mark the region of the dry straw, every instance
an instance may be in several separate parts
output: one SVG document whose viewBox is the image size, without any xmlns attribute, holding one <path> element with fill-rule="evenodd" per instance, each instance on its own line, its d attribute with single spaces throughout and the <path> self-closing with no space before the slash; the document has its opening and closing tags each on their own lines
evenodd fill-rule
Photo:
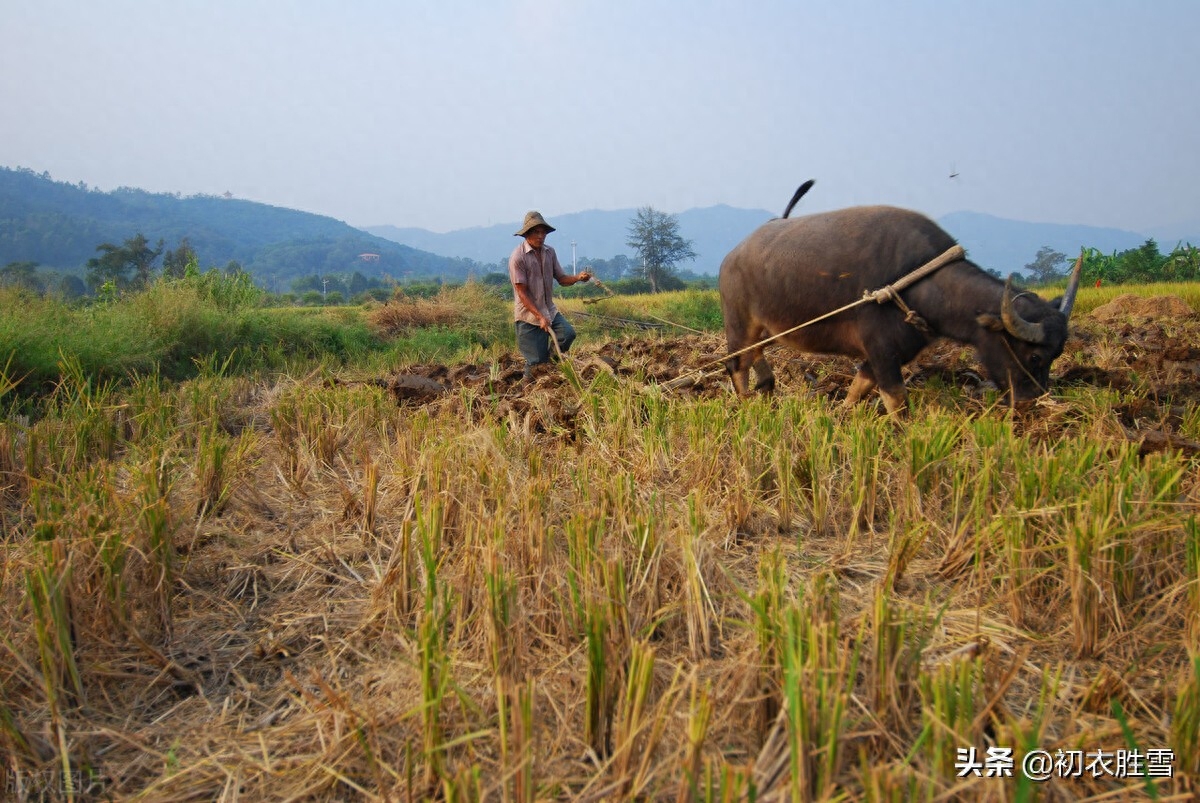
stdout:
<svg viewBox="0 0 1200 803">
<path fill-rule="evenodd" d="M 997 800 L 1040 792 L 1055 799 L 1194 796 L 1200 708 L 1200 545 L 1196 456 L 1181 450 L 1151 451 L 1127 439 L 1116 405 L 1170 418 L 1149 395 L 1128 401 L 1085 389 L 1026 414 L 943 389 L 915 387 L 909 422 L 838 407 L 813 389 L 804 369 L 780 368 L 782 397 L 738 402 L 726 395 L 644 393 L 583 368 L 518 396 L 494 376 L 492 391 L 454 392 L 422 406 L 398 406 L 382 387 L 305 378 L 233 379 L 216 363 L 195 381 L 175 386 L 147 377 L 126 388 L 90 383 L 73 366 L 35 421 L 7 417 L 0 432 L 4 534 L 0 626 L 0 738 L 9 788 L 28 790 L 51 774 L 95 785 L 97 799 L 194 800 L 778 800 Z M 1173 749 L 1173 776 L 1148 780 L 1085 776 L 1034 787 L 957 773 L 959 748 L 1127 750 Z"/>
</svg>

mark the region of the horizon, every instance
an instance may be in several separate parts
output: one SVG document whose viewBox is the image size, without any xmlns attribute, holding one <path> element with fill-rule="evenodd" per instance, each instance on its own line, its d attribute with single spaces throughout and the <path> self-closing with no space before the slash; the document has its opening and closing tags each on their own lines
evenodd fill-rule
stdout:
<svg viewBox="0 0 1200 803">
<path fill-rule="evenodd" d="M 58 219 L 57 209 L 89 231 L 93 214 L 116 241 L 134 229 L 174 242 L 197 235 L 196 241 L 217 263 L 234 259 L 259 275 L 290 274 L 295 266 L 282 265 L 267 243 L 308 242 L 298 232 L 309 231 L 345 238 L 354 232 L 374 238 L 382 254 L 383 241 L 401 244 L 441 259 L 464 260 L 489 265 L 508 252 L 510 229 L 519 225 L 516 220 L 437 233 L 420 227 L 371 226 L 358 229 L 330 216 L 242 199 L 231 200 L 227 209 L 222 196 L 153 191 L 125 184 L 110 191 L 22 167 L 0 167 L 0 173 L 14 176 L 3 181 L 6 207 L 17 213 Z M 1003 272 L 1021 272 L 1045 247 L 1068 254 L 1084 248 L 1115 254 L 1137 248 L 1152 240 L 1166 248 L 1200 242 L 1199 227 L 1145 230 L 1017 220 L 972 210 L 956 210 L 935 221 L 969 251 L 971 260 L 982 267 Z M 723 202 L 705 207 L 695 207 L 676 213 L 681 233 L 693 246 L 699 258 L 686 268 L 700 275 L 715 274 L 721 260 L 743 237 L 777 215 L 766 209 L 739 207 Z M 629 256 L 625 232 L 636 208 L 547 214 L 547 218 L 562 232 L 554 246 L 570 249 L 574 261 L 577 243 L 583 260 L 607 260 L 622 254 Z M 45 250 L 33 238 L 15 250 L 8 248 L 4 260 L 15 263 L 31 261 L 65 268 L 91 258 L 90 252 Z M 426 264 L 420 269 L 456 273 L 462 266 L 448 263 L 437 267 Z M 307 265 L 314 255 L 295 256 Z M 21 200 L 28 191 L 31 206 Z M 193 199 L 202 203 L 187 211 Z M 112 226 L 121 222 L 125 234 Z M 43 190 L 39 184 L 60 189 Z M 799 217 L 814 210 L 802 209 Z"/>
<path fill-rule="evenodd" d="M 186 195 L 177 191 L 148 189 L 124 184 L 111 188 L 97 187 L 83 181 L 60 177 L 22 165 L 0 165 L 0 170 L 32 173 L 41 178 L 73 187 L 84 186 L 89 193 L 114 194 L 124 189 L 183 200 L 202 198 L 224 198 L 269 206 L 329 218 L 369 233 L 371 229 L 387 228 L 421 231 L 437 235 L 442 235 L 519 224 L 520 216 L 508 221 L 496 221 L 488 224 L 470 225 L 445 231 L 439 231 L 419 226 L 411 226 L 386 223 L 358 225 L 319 211 L 299 209 L 232 195 L 227 196 L 201 192 Z M 1117 226 L 1104 226 L 1075 222 L 1026 220 L 1006 217 L 972 209 L 955 209 L 933 218 L 938 221 L 957 215 L 972 215 L 988 217 L 1001 221 L 1023 224 L 1118 230 L 1131 234 L 1144 235 L 1157 239 L 1152 232 L 1156 229 L 1186 228 L 1191 226 L 1200 230 L 1200 224 L 1187 220 L 1158 223 L 1145 229 Z M 659 210 L 674 215 L 720 208 L 742 211 L 762 212 L 768 215 L 775 215 L 774 211 L 760 207 L 741 207 L 722 201 L 713 204 L 673 211 Z M 593 213 L 605 214 L 636 211 L 639 207 L 593 208 L 572 211 L 543 212 L 549 217 L 568 217 Z"/>
<path fill-rule="evenodd" d="M 815 177 L 823 190 L 808 206 L 813 212 L 873 202 L 908 207 L 935 218 L 963 209 L 1015 220 L 1133 229 L 1200 221 L 1200 156 L 1191 141 L 1200 125 L 1200 108 L 1186 102 L 1190 77 L 1200 73 L 1200 49 L 1169 46 L 1171 32 L 1198 27 L 1200 5 L 1182 0 L 980 4 L 850 2 L 833 8 L 768 0 L 746 5 L 625 2 L 541 4 L 518 0 L 481 7 L 461 0 L 431 5 L 364 0 L 347 6 L 215 0 L 202 6 L 164 6 L 145 0 L 49 0 L 0 6 L 0 26 L 20 34 L 0 53 L 0 87 L 9 121 L 0 134 L 0 159 L 103 189 L 134 185 L 150 192 L 222 195 L 329 216 L 358 227 L 390 225 L 444 232 L 519 220 L 527 208 L 553 213 L 651 206 L 668 213 L 718 205 L 775 211 L 802 180 Z"/>
</svg>

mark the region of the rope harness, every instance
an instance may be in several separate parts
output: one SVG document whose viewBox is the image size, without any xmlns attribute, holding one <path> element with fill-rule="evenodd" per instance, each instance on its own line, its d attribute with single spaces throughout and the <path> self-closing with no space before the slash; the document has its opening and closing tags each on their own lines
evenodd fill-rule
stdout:
<svg viewBox="0 0 1200 803">
<path fill-rule="evenodd" d="M 959 245 L 955 245 L 939 256 L 893 283 L 873 292 L 864 292 L 864 299 L 869 299 L 881 304 L 889 302 L 894 302 L 905 315 L 905 321 L 927 335 L 932 336 L 936 333 L 921 316 L 907 305 L 899 295 L 899 291 L 924 278 L 950 262 L 959 260 L 965 257 L 965 250 Z"/>
<path fill-rule="evenodd" d="M 934 336 L 935 332 L 925 319 L 920 316 L 917 312 L 909 307 L 897 293 L 892 292 L 891 285 L 878 292 L 888 292 L 890 295 L 890 300 L 895 303 L 900 310 L 905 313 L 905 322 L 913 326 L 927 336 Z M 874 298 L 879 303 L 887 303 Z"/>
<path fill-rule="evenodd" d="M 879 304 L 894 303 L 905 315 L 905 321 L 930 337 L 935 334 L 930 326 L 917 312 L 906 305 L 899 295 L 901 291 L 950 263 L 965 258 L 965 250 L 956 244 L 938 256 L 892 283 L 874 291 L 865 291 L 862 298 L 803 323 L 763 339 L 751 345 L 707 363 L 668 383 L 672 387 L 683 386 L 684 380 L 695 374 L 700 374 L 713 367 L 812 325 L 864 304 L 874 302 Z"/>
</svg>

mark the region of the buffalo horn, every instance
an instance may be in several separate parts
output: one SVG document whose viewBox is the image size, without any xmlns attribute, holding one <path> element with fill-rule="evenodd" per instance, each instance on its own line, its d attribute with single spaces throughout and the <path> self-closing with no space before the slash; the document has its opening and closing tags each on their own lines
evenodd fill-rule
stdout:
<svg viewBox="0 0 1200 803">
<path fill-rule="evenodd" d="M 1069 319 L 1075 300 L 1079 284 L 1083 262 L 1083 250 L 1076 262 L 1071 274 L 1066 290 L 1060 301 L 1059 308 L 1064 316 Z"/>
<path fill-rule="evenodd" d="M 1035 323 L 1025 320 L 1016 310 L 1013 302 L 1014 296 L 1012 290 L 1012 273 L 1006 281 L 1002 300 L 1001 317 L 1006 330 L 1016 338 L 1031 343 L 1039 344 L 1044 341 L 1045 335 L 1043 324 L 1039 322 Z"/>
</svg>

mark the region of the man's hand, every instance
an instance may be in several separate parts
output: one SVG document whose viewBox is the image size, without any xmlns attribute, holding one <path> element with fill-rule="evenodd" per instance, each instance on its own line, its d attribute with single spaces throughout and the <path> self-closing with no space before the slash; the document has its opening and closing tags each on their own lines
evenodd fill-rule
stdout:
<svg viewBox="0 0 1200 803">
<path fill-rule="evenodd" d="M 577 275 L 578 280 L 586 282 L 592 278 L 592 274 L 588 271 L 584 270 Z"/>
</svg>

